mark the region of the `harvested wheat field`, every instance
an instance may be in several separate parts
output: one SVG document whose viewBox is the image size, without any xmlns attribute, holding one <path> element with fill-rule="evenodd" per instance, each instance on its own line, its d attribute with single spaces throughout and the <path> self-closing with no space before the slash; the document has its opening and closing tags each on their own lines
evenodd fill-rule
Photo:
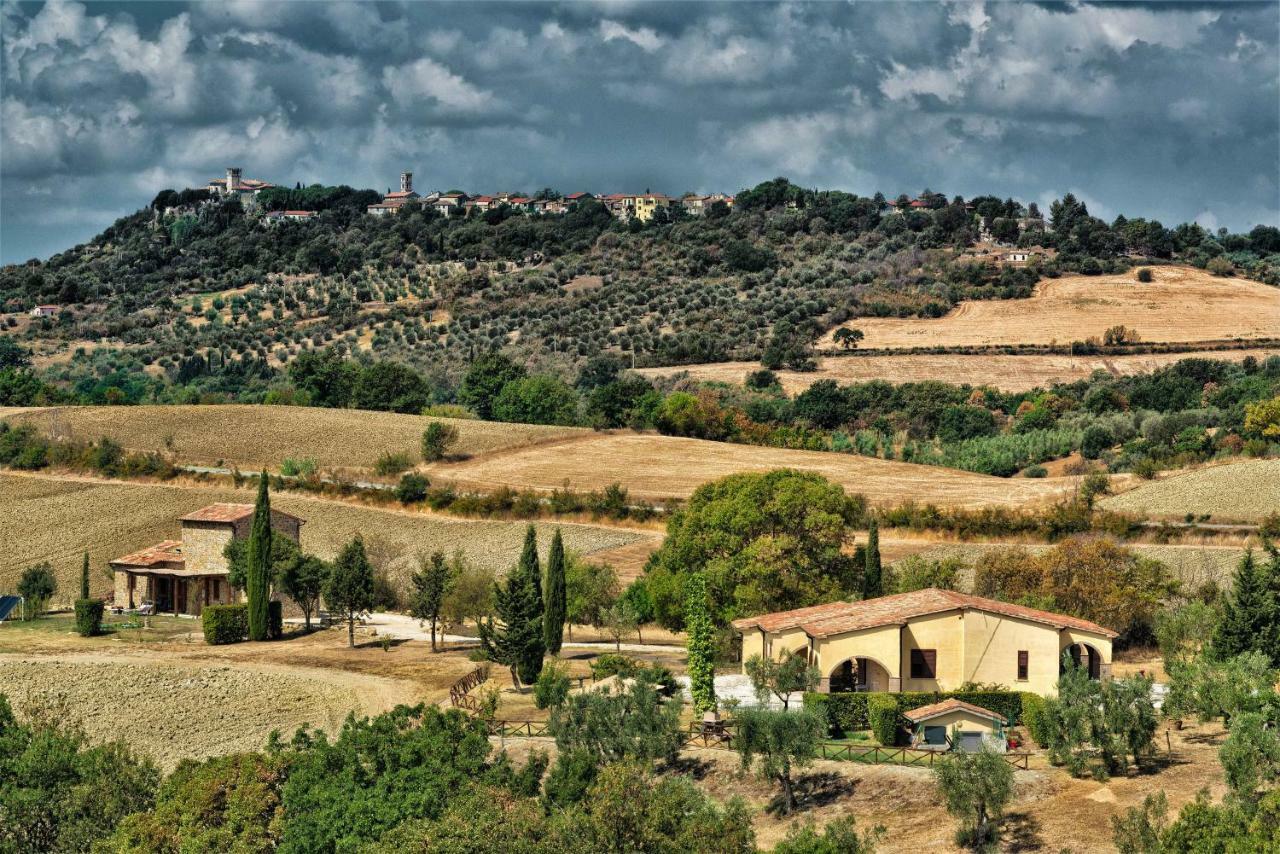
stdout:
<svg viewBox="0 0 1280 854">
<path fill-rule="evenodd" d="M 423 431 L 432 419 L 457 426 L 460 438 L 451 453 L 473 455 L 590 432 L 582 428 L 498 423 L 474 420 L 440 419 L 381 412 L 300 407 L 242 405 L 213 406 L 106 406 L 0 409 L 0 417 L 15 423 L 29 423 L 57 437 L 96 440 L 104 435 L 133 451 L 168 451 L 185 463 L 212 465 L 222 462 L 245 469 L 277 468 L 285 458 L 311 458 L 325 468 L 370 468 L 383 451 L 406 452 L 418 460 Z"/>
<path fill-rule="evenodd" d="M 1280 354 L 1280 348 L 1259 348 L 1109 356 L 1027 355 L 959 355 L 937 354 L 828 357 L 820 359 L 815 372 L 775 371 L 784 389 L 790 395 L 799 394 L 817 381 L 828 379 L 847 384 L 880 379 L 895 383 L 941 380 L 949 383 L 991 386 L 1006 392 L 1015 392 L 1086 379 L 1099 370 L 1115 376 L 1126 376 L 1149 372 L 1187 358 L 1238 361 L 1248 356 L 1261 360 Z M 758 362 L 726 362 L 640 369 L 636 372 L 651 377 L 687 375 L 695 380 L 740 385 L 750 373 L 761 369 Z"/>
<path fill-rule="evenodd" d="M 931 466 L 918 465 L 847 454 L 780 449 L 647 434 L 598 434 L 509 452 L 455 464 L 437 464 L 427 468 L 433 478 L 450 479 L 468 487 L 490 489 L 503 486 L 550 491 L 567 485 L 578 490 L 600 490 L 617 481 L 634 496 L 655 500 L 687 497 L 701 484 L 733 473 L 788 468 L 817 472 L 878 504 L 913 500 L 947 506 L 1026 505 L 1052 499 L 1074 489 L 1074 478 L 1005 479 Z"/>
<path fill-rule="evenodd" d="M 0 558 L 0 592 L 11 589 L 24 567 L 46 560 L 53 564 L 61 587 L 54 600 L 68 601 L 76 587 L 82 552 L 88 550 L 94 569 L 90 577 L 95 595 L 109 595 L 111 581 L 105 570 L 107 561 L 163 540 L 179 537 L 178 517 L 214 502 L 253 502 L 254 491 L 39 476 L 0 475 L 0 540 L 6 547 Z M 273 506 L 303 517 L 302 544 L 305 549 L 329 560 L 357 533 L 363 536 L 374 562 L 387 565 L 393 578 L 405 583 L 417 552 L 462 550 L 471 561 L 503 571 L 516 561 L 522 545 L 525 522 L 475 520 L 361 506 L 302 495 L 274 494 Z M 538 523 L 540 547 L 547 550 L 555 526 L 563 530 L 566 548 L 587 555 L 656 536 L 647 532 L 588 525 Z"/>
<path fill-rule="evenodd" d="M 1101 338 L 1107 328 L 1123 324 L 1148 342 L 1190 342 L 1274 337 L 1280 329 L 1280 289 L 1241 278 L 1220 278 L 1191 267 L 1155 266 L 1153 283 L 1137 283 L 1135 271 L 1109 276 L 1069 276 L 1041 281 L 1030 299 L 964 301 L 943 318 L 858 318 L 847 324 L 865 332 L 860 349 L 1064 343 L 1094 337 Z M 834 347 L 830 332 L 821 341 L 819 346 Z"/>
<path fill-rule="evenodd" d="M 1181 518 L 1187 513 L 1211 514 L 1211 521 L 1221 522 L 1240 521 L 1256 521 L 1280 510 L 1280 460 L 1270 459 L 1239 462 L 1212 466 L 1164 476 L 1102 501 L 1103 506 L 1110 510 L 1143 513 L 1154 517 Z"/>
</svg>

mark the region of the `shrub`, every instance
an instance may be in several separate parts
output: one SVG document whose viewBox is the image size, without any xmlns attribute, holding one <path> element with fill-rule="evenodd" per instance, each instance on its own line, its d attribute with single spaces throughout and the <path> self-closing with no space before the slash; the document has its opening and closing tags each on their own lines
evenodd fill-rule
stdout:
<svg viewBox="0 0 1280 854">
<path fill-rule="evenodd" d="M 1087 459 L 1097 459 L 1106 450 L 1115 444 L 1115 439 L 1111 432 L 1101 425 L 1091 425 L 1084 431 L 1081 441 L 1081 454 Z"/>
<path fill-rule="evenodd" d="M 1040 747 L 1046 747 L 1049 743 L 1051 732 L 1046 714 L 1045 699 L 1040 695 L 1025 691 L 1021 696 L 1022 714 L 1022 722 L 1025 726 L 1032 740 Z"/>
<path fill-rule="evenodd" d="M 283 637 L 283 603 L 278 600 L 272 600 L 268 602 L 268 631 L 267 638 L 274 640 Z"/>
<path fill-rule="evenodd" d="M 444 459 L 449 449 L 458 439 L 459 434 L 456 426 L 433 420 L 428 426 L 423 435 L 422 444 L 422 454 L 424 461 L 432 462 Z"/>
<path fill-rule="evenodd" d="M 1027 467 L 1023 472 L 1023 476 L 1029 478 L 1043 478 L 1047 477 L 1048 471 L 1044 466 L 1038 464 Z"/>
<path fill-rule="evenodd" d="M 882 746 L 893 746 L 897 741 L 899 709 L 893 697 L 881 694 L 873 694 L 868 701 L 868 715 L 870 727 L 875 738 Z"/>
<path fill-rule="evenodd" d="M 309 477 L 315 474 L 317 470 L 317 463 L 315 459 L 311 458 L 294 458 L 290 457 L 285 459 L 281 466 L 281 475 L 288 477 Z"/>
<path fill-rule="evenodd" d="M 248 613 L 246 604 L 208 605 L 202 610 L 202 625 L 206 644 L 215 645 L 237 643 L 246 639 L 248 634 Z"/>
<path fill-rule="evenodd" d="M 428 478 L 415 472 L 408 472 L 403 474 L 395 490 L 395 497 L 400 501 L 407 504 L 421 502 L 427 497 L 430 484 Z"/>
<path fill-rule="evenodd" d="M 1148 268 L 1140 268 L 1137 272 L 1136 277 L 1138 282 L 1145 283 L 1149 283 L 1153 281 L 1153 272 Z"/>
<path fill-rule="evenodd" d="M 851 732 L 873 729 L 869 706 L 870 701 L 875 698 L 887 698 L 894 703 L 899 713 L 935 703 L 948 698 L 955 698 L 996 712 L 1013 724 L 1023 717 L 1023 701 L 1027 694 L 1012 691 L 975 688 L 948 692 L 850 693 L 823 694 L 814 692 L 805 693 L 803 702 L 806 708 L 814 708 L 824 713 L 834 736 L 840 737 Z"/>
<path fill-rule="evenodd" d="M 633 677 L 640 671 L 640 663 L 629 657 L 614 653 L 606 653 L 601 655 L 590 664 L 593 679 L 598 681 L 613 675 L 618 675 L 623 678 Z"/>
<path fill-rule="evenodd" d="M 535 704 L 538 709 L 545 709 L 559 706 L 569 696 L 570 682 L 567 674 L 562 666 L 553 663 L 545 665 L 534 686 L 534 694 Z"/>
<path fill-rule="evenodd" d="M 104 611 L 104 604 L 101 600 L 91 599 L 80 599 L 75 602 L 75 623 L 77 632 L 84 637 L 91 637 L 101 633 L 101 627 Z"/>
<path fill-rule="evenodd" d="M 396 452 L 386 451 L 381 454 L 375 463 L 374 472 L 380 476 L 387 476 L 399 474 L 413 467 L 413 462 L 409 454 L 405 452 Z"/>
</svg>

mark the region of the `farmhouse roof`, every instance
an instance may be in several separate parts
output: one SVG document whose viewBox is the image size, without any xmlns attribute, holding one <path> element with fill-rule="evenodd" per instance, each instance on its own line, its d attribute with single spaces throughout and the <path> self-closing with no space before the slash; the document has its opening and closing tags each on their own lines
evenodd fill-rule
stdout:
<svg viewBox="0 0 1280 854">
<path fill-rule="evenodd" d="M 955 610 L 975 610 L 1048 625 L 1060 629 L 1076 629 L 1115 638 L 1116 633 L 1093 622 L 1073 617 L 937 588 L 926 589 L 872 599 L 854 603 L 840 602 L 738 620 L 732 625 L 740 630 L 759 628 L 767 632 L 775 632 L 798 627 L 814 638 L 826 637 L 866 629 L 892 625 L 902 625 L 914 618 Z"/>
<path fill-rule="evenodd" d="M 139 567 L 150 567 L 160 563 L 182 563 L 184 559 L 181 550 L 181 541 L 167 540 L 142 550 L 111 560 L 110 564 L 115 565 Z"/>
<path fill-rule="evenodd" d="M 949 698 L 942 701 L 904 712 L 904 717 L 913 722 L 917 723 L 953 712 L 962 711 L 994 720 L 1002 724 L 1006 722 L 1000 714 L 985 708 L 953 698 Z"/>
<path fill-rule="evenodd" d="M 577 192 L 569 194 L 564 198 L 567 200 L 574 201 L 583 198 L 589 197 L 589 194 L 584 192 Z"/>
<path fill-rule="evenodd" d="M 255 508 L 253 504 L 223 503 L 215 503 L 181 517 L 180 522 L 201 522 L 234 523 L 253 516 Z M 273 508 L 271 513 L 296 520 L 302 521 L 300 517 Z"/>
</svg>

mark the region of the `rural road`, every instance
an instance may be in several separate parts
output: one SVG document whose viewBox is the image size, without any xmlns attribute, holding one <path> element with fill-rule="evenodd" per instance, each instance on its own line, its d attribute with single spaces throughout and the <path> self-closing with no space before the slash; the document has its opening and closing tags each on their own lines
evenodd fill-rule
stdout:
<svg viewBox="0 0 1280 854">
<path fill-rule="evenodd" d="M 374 613 L 365 620 L 364 625 L 376 629 L 379 634 L 414 640 L 430 640 L 429 628 L 420 626 L 418 620 L 409 616 L 390 613 Z M 623 652 L 669 652 L 682 648 L 672 645 L 629 643 L 624 642 L 620 646 Z M 573 642 L 565 641 L 562 646 L 566 648 L 618 651 L 618 645 L 611 642 Z M 475 642 L 476 638 L 463 635 L 438 635 L 437 638 L 446 642 Z"/>
</svg>

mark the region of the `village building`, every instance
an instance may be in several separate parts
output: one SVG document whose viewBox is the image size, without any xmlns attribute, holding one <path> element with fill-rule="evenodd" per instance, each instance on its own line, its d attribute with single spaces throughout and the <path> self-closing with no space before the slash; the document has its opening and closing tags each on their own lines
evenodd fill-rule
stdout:
<svg viewBox="0 0 1280 854">
<path fill-rule="evenodd" d="M 854 602 L 838 602 L 735 620 L 732 627 L 741 635 L 743 662 L 755 655 L 779 659 L 787 655 L 802 655 L 821 671 L 820 691 L 952 691 L 969 682 L 1008 685 L 1011 689 L 1047 695 L 1055 692 L 1063 654 L 1069 654 L 1095 679 L 1110 678 L 1113 631 L 1086 620 L 936 588 Z"/>
<path fill-rule="evenodd" d="M 444 216 L 449 216 L 456 215 L 463 212 L 465 203 L 469 201 L 469 197 L 466 194 L 458 192 L 447 193 L 442 194 L 432 203 L 432 207 L 439 213 Z"/>
<path fill-rule="evenodd" d="M 180 518 L 181 539 L 165 541 L 109 562 L 114 574 L 114 606 L 133 609 L 149 605 L 152 612 L 198 616 L 205 605 L 228 604 L 243 600 L 243 595 L 232 589 L 227 579 L 230 572 L 223 551 L 233 539 L 246 539 L 251 531 L 256 508 L 251 504 L 218 503 L 203 508 Z M 271 527 L 275 533 L 298 542 L 303 519 L 274 508 L 271 512 Z"/>
<path fill-rule="evenodd" d="M 36 318 L 53 317 L 57 316 L 60 311 L 60 306 L 56 305 L 46 305 L 37 305 L 30 310 L 29 315 Z"/>
<path fill-rule="evenodd" d="M 208 182 L 207 189 L 220 196 L 240 198 L 243 204 L 251 205 L 256 204 L 256 196 L 263 190 L 274 188 L 274 184 L 256 179 L 246 179 L 242 177 L 242 169 L 238 167 L 228 167 L 225 179 L 215 179 Z"/>
<path fill-rule="evenodd" d="M 281 222 L 305 222 L 310 221 L 318 217 L 318 212 L 301 210 L 287 210 L 283 211 L 272 211 L 268 212 L 263 216 L 263 220 L 269 224 Z"/>
<path fill-rule="evenodd" d="M 412 201 L 420 198 L 419 194 L 414 191 L 412 185 L 412 172 L 401 172 L 400 179 L 400 190 L 396 192 L 390 192 L 384 195 L 382 201 L 368 206 L 366 212 L 378 216 L 397 213 L 401 207 Z"/>
</svg>

